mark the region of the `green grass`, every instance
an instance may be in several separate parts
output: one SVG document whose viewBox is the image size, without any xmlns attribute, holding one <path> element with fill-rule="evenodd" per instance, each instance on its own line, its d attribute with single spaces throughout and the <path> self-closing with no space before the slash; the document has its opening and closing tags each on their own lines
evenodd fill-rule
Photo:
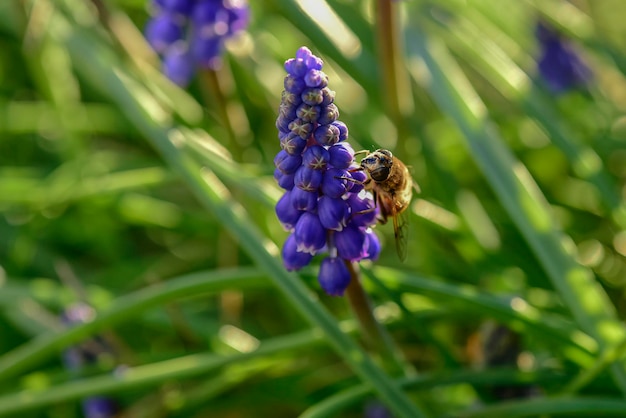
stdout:
<svg viewBox="0 0 626 418">
<path fill-rule="evenodd" d="M 381 403 L 398 417 L 479 416 L 620 416 L 626 395 L 625 318 L 626 252 L 626 135 L 623 100 L 626 90 L 623 19 L 626 5 L 554 0 L 514 2 L 494 0 L 393 2 L 402 22 L 387 27 L 375 2 L 297 2 L 281 0 L 251 2 L 252 18 L 247 33 L 229 43 L 221 70 L 198 77 L 183 91 L 160 75 L 158 61 L 140 36 L 149 16 L 143 0 L 86 1 L 10 0 L 0 3 L 0 380 L 0 417 L 81 417 L 80 401 L 91 396 L 107 396 L 128 416 L 362 417 L 370 406 Z M 392 361 L 369 345 L 345 299 L 325 296 L 316 281 L 318 258 L 303 272 L 286 272 L 279 257 L 286 236 L 272 209 L 282 194 L 271 174 L 279 145 L 274 124 L 284 77 L 282 63 L 304 44 L 322 59 L 354 149 L 389 148 L 409 166 L 422 190 L 410 207 L 409 257 L 404 264 L 396 259 L 391 225 L 376 227 L 384 242 L 380 260 L 361 265 L 362 282 L 374 305 L 388 351 L 402 354 Z M 546 89 L 535 68 L 540 48 L 532 34 L 538 17 L 558 28 L 594 72 L 587 87 L 554 95 Z M 77 346 L 94 348 L 98 360 L 75 371 L 63 366 L 67 350 Z M 78 302 L 92 306 L 92 319 L 70 326 L 63 323 L 59 315 Z M 500 389 L 511 388 L 533 396 L 506 400 Z M 397 61 L 381 61 L 380 46 L 396 51 Z M 319 10 L 332 13 L 336 23 L 329 28 Z"/>
</svg>

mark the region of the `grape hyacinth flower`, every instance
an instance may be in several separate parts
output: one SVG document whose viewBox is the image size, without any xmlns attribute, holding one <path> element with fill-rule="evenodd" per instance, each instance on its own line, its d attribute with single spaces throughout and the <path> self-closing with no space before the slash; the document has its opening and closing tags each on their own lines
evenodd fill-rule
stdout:
<svg viewBox="0 0 626 418">
<path fill-rule="evenodd" d="M 215 70 L 221 66 L 221 56 L 225 40 L 244 30 L 248 24 L 250 16 L 249 8 L 246 0 L 151 0 L 152 17 L 148 22 L 145 29 L 145 37 L 155 51 L 162 56 L 164 74 L 174 82 L 181 86 L 188 85 L 197 68 Z"/>
<path fill-rule="evenodd" d="M 540 44 L 541 48 L 540 56 L 538 60 L 538 68 L 539 74 L 544 81 L 549 90 L 554 93 L 561 93 L 579 87 L 584 86 L 591 76 L 591 71 L 585 64 L 580 57 L 564 39 L 552 28 L 540 21 L 537 25 L 535 32 L 536 37 Z"/>
<path fill-rule="evenodd" d="M 346 141 L 348 134 L 347 126 L 338 120 L 339 113 L 334 101 L 335 92 L 328 88 L 328 76 L 322 71 L 323 61 L 305 47 L 300 47 L 295 57 L 285 62 L 286 75 L 276 124 L 282 150 L 275 157 L 275 178 L 285 192 L 276 207 L 276 214 L 285 229 L 291 232 L 282 249 L 283 263 L 288 270 L 297 270 L 309 264 L 315 254 L 327 253 L 320 266 L 318 280 L 323 290 L 330 295 L 337 296 L 343 295 L 351 279 L 347 263 L 367 259 L 376 260 L 380 251 L 380 241 L 370 228 L 376 223 L 377 210 L 370 194 L 364 192 L 362 182 L 367 178 L 354 161 L 354 151 Z"/>
</svg>

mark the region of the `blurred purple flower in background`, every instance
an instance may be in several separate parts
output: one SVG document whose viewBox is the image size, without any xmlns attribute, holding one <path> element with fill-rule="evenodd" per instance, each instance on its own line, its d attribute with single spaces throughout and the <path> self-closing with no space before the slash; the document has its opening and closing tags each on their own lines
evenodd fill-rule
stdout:
<svg viewBox="0 0 626 418">
<path fill-rule="evenodd" d="M 337 120 L 339 113 L 334 101 L 335 92 L 328 88 L 328 76 L 322 71 L 323 61 L 311 53 L 307 47 L 297 50 L 296 57 L 285 61 L 286 76 L 276 124 L 282 149 L 275 157 L 275 179 L 286 192 L 276 205 L 276 214 L 285 229 L 291 232 L 283 247 L 282 255 L 285 267 L 289 270 L 297 270 L 309 264 L 315 254 L 328 253 L 321 263 L 318 278 L 320 285 L 329 295 L 342 296 L 350 281 L 350 273 L 346 263 L 366 259 L 376 259 L 380 251 L 380 242 L 370 227 L 375 224 L 377 211 L 370 195 L 363 192 L 362 182 L 366 178 L 354 161 L 354 151 L 347 142 L 348 130 L 345 124 Z"/>
<path fill-rule="evenodd" d="M 83 368 L 98 361 L 98 356 L 109 353 L 111 350 L 104 340 L 97 336 L 80 344 L 70 347 L 63 352 L 63 361 L 65 368 L 78 375 Z M 110 418 L 114 417 L 117 411 L 117 406 L 113 400 L 102 396 L 95 395 L 84 398 L 81 403 L 84 417 L 89 418 Z M 83 303 L 78 303 L 65 310 L 62 316 L 62 320 L 66 325 L 71 325 L 90 321 L 93 317 L 94 313 L 93 309 L 89 306 Z"/>
<path fill-rule="evenodd" d="M 148 22 L 145 29 L 146 38 L 154 50 L 162 56 L 164 74 L 178 85 L 184 86 L 189 84 L 196 68 L 216 70 L 221 66 L 221 57 L 225 40 L 244 30 L 249 23 L 250 13 L 246 0 L 151 0 L 152 17 Z"/>
<path fill-rule="evenodd" d="M 534 33 L 541 47 L 540 55 L 538 59 L 538 68 L 539 74 L 550 91 L 554 93 L 561 93 L 579 87 L 584 86 L 591 77 L 591 71 L 565 39 L 553 28 L 543 22 L 539 22 Z"/>
</svg>

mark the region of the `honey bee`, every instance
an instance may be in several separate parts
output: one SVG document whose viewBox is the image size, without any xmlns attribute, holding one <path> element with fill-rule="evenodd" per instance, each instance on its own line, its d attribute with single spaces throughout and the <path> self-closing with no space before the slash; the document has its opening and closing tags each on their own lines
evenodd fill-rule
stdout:
<svg viewBox="0 0 626 418">
<path fill-rule="evenodd" d="M 405 260 L 407 255 L 408 227 L 408 214 L 406 210 L 411 201 L 413 188 L 419 193 L 419 186 L 414 182 L 406 165 L 386 149 L 379 149 L 367 154 L 360 162 L 359 170 L 363 170 L 369 177 L 363 183 L 364 189 L 372 193 L 376 205 L 379 209 L 378 222 L 384 225 L 390 216 L 393 221 L 396 250 L 401 261 Z"/>
</svg>

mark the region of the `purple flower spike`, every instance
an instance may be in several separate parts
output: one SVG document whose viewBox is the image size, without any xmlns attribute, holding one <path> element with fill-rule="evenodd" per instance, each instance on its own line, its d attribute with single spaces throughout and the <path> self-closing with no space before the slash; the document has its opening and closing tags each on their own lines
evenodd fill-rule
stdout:
<svg viewBox="0 0 626 418">
<path fill-rule="evenodd" d="M 344 293 L 350 282 L 350 273 L 343 259 L 327 257 L 321 262 L 318 278 L 321 287 L 326 293 L 332 296 L 342 296 Z"/>
<path fill-rule="evenodd" d="M 283 248 L 283 261 L 287 269 L 296 270 L 308 265 L 314 254 L 328 252 L 333 256 L 322 259 L 318 277 L 322 289 L 330 295 L 341 296 L 350 282 L 350 274 L 346 263 L 366 258 L 376 259 L 380 251 L 380 243 L 370 228 L 376 221 L 377 212 L 370 194 L 357 192 L 363 189 L 362 185 L 350 180 L 365 181 L 366 177 L 354 160 L 354 151 L 350 145 L 344 142 L 348 137 L 348 130 L 345 124 L 338 120 L 339 114 L 338 108 L 334 105 L 335 93 L 327 87 L 328 77 L 322 70 L 323 62 L 306 47 L 301 47 L 295 57 L 286 61 L 284 67 L 287 72 L 276 123 L 281 148 L 274 160 L 276 168 L 274 175 L 279 185 L 287 190 L 276 206 L 277 217 L 283 226 L 292 232 Z"/>
<path fill-rule="evenodd" d="M 541 47 L 541 54 L 537 61 L 539 74 L 550 91 L 554 93 L 560 93 L 580 87 L 584 86 L 591 77 L 591 71 L 572 47 L 555 29 L 548 26 L 547 24 L 540 22 L 537 26 L 535 33 Z"/>
<path fill-rule="evenodd" d="M 221 66 L 225 41 L 246 28 L 249 22 L 250 14 L 246 0 L 152 0 L 152 10 L 153 16 L 149 21 L 145 29 L 146 38 L 155 51 L 164 57 L 164 73 L 179 85 L 186 85 L 192 77 L 194 72 L 197 68 L 216 70 Z M 187 56 L 170 52 L 170 48 L 176 41 L 184 44 L 184 49 L 190 51 L 193 62 Z M 302 81 L 303 89 L 306 84 Z"/>
</svg>

